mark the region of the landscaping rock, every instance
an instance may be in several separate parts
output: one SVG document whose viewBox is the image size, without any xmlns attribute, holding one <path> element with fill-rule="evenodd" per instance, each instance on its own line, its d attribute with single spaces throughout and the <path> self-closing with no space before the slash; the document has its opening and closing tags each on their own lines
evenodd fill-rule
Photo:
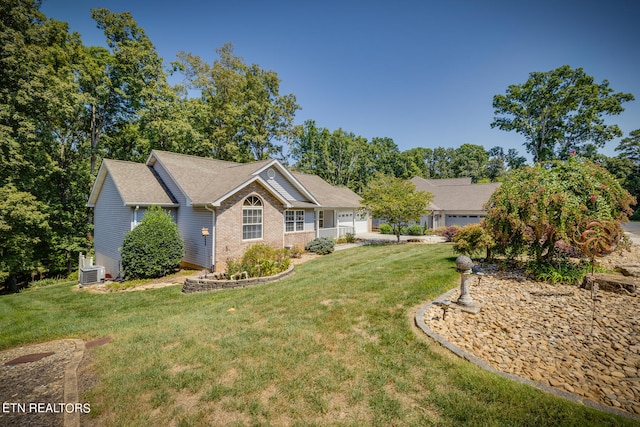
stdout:
<svg viewBox="0 0 640 427">
<path fill-rule="evenodd" d="M 624 265 L 618 265 L 616 266 L 616 270 L 621 272 L 624 276 L 634 277 L 639 278 L 640 276 L 640 264 L 628 264 Z"/>
<path fill-rule="evenodd" d="M 623 293 L 634 295 L 637 293 L 638 283 L 634 278 L 613 274 L 597 273 L 592 274 L 587 274 L 583 280 L 582 287 L 588 290 L 592 290 L 593 284 L 598 284 L 600 290 L 612 292 Z"/>
<path fill-rule="evenodd" d="M 520 272 L 501 272 L 488 267 L 481 281 L 471 280 L 470 293 L 483 307 L 482 311 L 474 316 L 458 310 L 449 310 L 443 321 L 441 307 L 433 305 L 425 311 L 424 320 L 426 326 L 441 337 L 500 371 L 528 379 L 637 416 L 640 397 L 640 338 L 640 298 L 622 293 L 598 292 L 598 299 L 594 304 L 591 291 L 565 285 L 554 285 L 530 281 Z M 454 302 L 460 294 L 455 291 L 447 298 Z M 631 278 L 617 276 L 627 281 Z"/>
</svg>

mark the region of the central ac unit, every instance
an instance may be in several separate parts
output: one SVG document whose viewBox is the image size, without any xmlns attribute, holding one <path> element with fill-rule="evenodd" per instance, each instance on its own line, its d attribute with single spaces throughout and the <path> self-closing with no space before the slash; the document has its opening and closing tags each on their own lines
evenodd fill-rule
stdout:
<svg viewBox="0 0 640 427">
<path fill-rule="evenodd" d="M 105 277 L 105 266 L 92 266 L 90 267 L 84 267 L 80 268 L 79 275 L 79 280 L 81 285 L 96 283 L 104 281 Z"/>
</svg>

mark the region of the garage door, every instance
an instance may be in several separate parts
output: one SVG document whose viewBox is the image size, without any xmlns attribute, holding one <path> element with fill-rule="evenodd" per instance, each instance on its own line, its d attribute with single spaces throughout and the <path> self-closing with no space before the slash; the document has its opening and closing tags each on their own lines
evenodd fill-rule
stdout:
<svg viewBox="0 0 640 427">
<path fill-rule="evenodd" d="M 478 223 L 481 221 L 482 217 L 478 215 L 447 215 L 445 220 L 447 226 L 455 225 L 462 226 L 473 223 Z"/>
</svg>

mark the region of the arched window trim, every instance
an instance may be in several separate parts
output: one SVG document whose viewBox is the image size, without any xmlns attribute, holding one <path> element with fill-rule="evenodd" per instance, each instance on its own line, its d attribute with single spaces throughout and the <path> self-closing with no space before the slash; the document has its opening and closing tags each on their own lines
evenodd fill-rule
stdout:
<svg viewBox="0 0 640 427">
<path fill-rule="evenodd" d="M 263 238 L 263 202 L 257 195 L 250 195 L 243 200 L 242 219 L 242 240 L 259 240 Z"/>
</svg>

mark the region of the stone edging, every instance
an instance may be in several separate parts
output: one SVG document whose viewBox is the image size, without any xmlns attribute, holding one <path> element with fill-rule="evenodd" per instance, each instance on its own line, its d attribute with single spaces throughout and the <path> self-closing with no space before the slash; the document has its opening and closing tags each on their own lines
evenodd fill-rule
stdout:
<svg viewBox="0 0 640 427">
<path fill-rule="evenodd" d="M 440 296 L 435 300 L 423 305 L 417 312 L 415 316 L 415 323 L 423 332 L 459 357 L 475 364 L 481 368 L 511 380 L 535 387 L 541 390 L 569 400 L 575 403 L 581 404 L 598 410 L 615 414 L 627 418 L 635 420 L 640 420 L 640 418 L 632 414 L 586 399 L 574 394 L 561 390 L 524 378 L 497 370 L 482 360 L 448 341 L 444 338 L 429 328 L 424 321 L 424 317 L 427 310 L 438 302 L 447 300 L 459 288 L 457 287 Z"/>
<path fill-rule="evenodd" d="M 186 294 L 199 292 L 203 292 L 217 290 L 242 288 L 275 281 L 279 280 L 292 274 L 294 270 L 293 264 L 290 268 L 285 271 L 272 276 L 235 280 L 224 279 L 224 280 L 215 279 L 193 278 L 186 278 L 182 288 L 182 293 Z"/>
</svg>

